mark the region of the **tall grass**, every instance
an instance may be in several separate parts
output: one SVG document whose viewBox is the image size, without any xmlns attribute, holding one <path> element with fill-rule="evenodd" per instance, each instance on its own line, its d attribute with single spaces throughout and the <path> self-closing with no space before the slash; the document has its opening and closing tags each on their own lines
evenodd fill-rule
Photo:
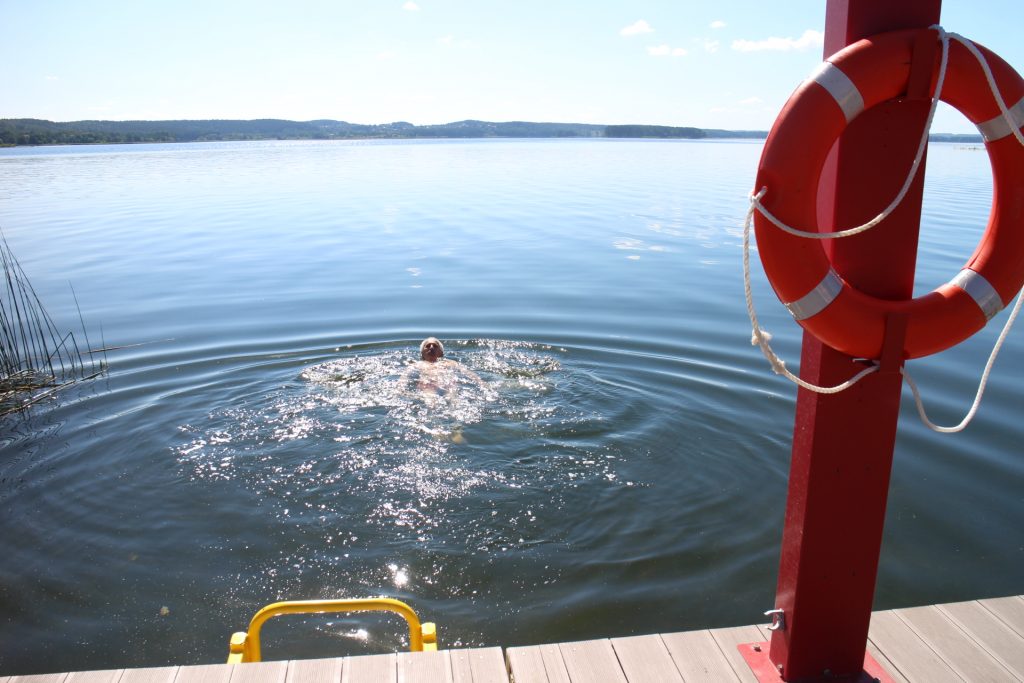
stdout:
<svg viewBox="0 0 1024 683">
<path fill-rule="evenodd" d="M 88 336 L 79 310 L 80 335 L 71 332 L 61 333 L 53 322 L 7 243 L 6 238 L 0 235 L 0 263 L 3 273 L 0 295 L 0 416 L 22 411 L 68 385 L 101 376 L 106 366 L 104 358 L 96 359 L 98 352 L 90 350 Z"/>
</svg>

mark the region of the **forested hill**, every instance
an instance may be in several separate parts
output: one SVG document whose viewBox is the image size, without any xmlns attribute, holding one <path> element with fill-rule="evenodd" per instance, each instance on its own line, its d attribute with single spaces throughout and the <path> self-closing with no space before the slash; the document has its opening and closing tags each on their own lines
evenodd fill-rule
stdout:
<svg viewBox="0 0 1024 683">
<path fill-rule="evenodd" d="M 36 119 L 0 119 L 0 146 L 29 145 L 219 141 L 242 140 L 437 138 L 651 138 L 670 139 L 737 138 L 764 139 L 768 134 L 764 131 L 738 131 L 647 125 L 605 125 L 560 123 L 460 121 L 446 124 L 417 126 L 406 122 L 367 125 L 330 120 L 299 122 L 273 119 L 245 120 L 101 121 L 54 122 Z M 980 135 L 955 135 L 933 134 L 932 141 L 974 143 L 982 141 Z"/>
<path fill-rule="evenodd" d="M 469 120 L 439 125 L 418 126 L 404 122 L 368 125 L 329 120 L 298 122 L 272 119 L 250 120 L 108 121 L 54 122 L 36 119 L 0 119 L 0 145 L 78 144 L 295 139 L 460 138 L 557 138 L 602 137 L 702 138 L 709 137 L 764 137 L 764 132 L 709 131 L 688 127 L 626 125 L 612 126 L 570 123 L 492 122 Z"/>
</svg>

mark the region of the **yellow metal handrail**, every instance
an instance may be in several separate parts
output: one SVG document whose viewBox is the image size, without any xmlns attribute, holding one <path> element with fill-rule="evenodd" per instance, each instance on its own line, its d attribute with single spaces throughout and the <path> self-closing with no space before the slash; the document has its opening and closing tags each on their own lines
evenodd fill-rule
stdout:
<svg viewBox="0 0 1024 683">
<path fill-rule="evenodd" d="M 261 662 L 260 631 L 265 621 L 273 617 L 285 614 L 306 614 L 336 612 L 374 611 L 388 611 L 401 615 L 408 623 L 410 638 L 410 650 L 414 652 L 437 649 L 436 640 L 436 625 L 431 622 L 421 623 L 413 609 L 403 602 L 388 598 L 360 599 L 284 601 L 268 605 L 259 610 L 252 618 L 247 631 L 233 633 L 230 641 L 228 663 Z"/>
</svg>

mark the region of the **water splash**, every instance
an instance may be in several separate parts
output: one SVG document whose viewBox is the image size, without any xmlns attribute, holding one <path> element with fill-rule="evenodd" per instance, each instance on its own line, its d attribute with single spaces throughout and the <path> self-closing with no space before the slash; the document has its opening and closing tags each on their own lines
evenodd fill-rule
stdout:
<svg viewBox="0 0 1024 683">
<path fill-rule="evenodd" d="M 520 566 L 524 590 L 556 584 L 563 568 L 540 559 L 578 532 L 569 521 L 593 492 L 633 486 L 617 471 L 623 455 L 605 438 L 618 410 L 628 409 L 620 396 L 610 396 L 593 372 L 567 363 L 567 349 L 515 341 L 472 340 L 448 342 L 448 355 L 483 379 L 482 385 L 463 379 L 450 392 L 420 392 L 409 372 L 412 363 L 408 347 L 349 349 L 334 358 L 305 366 L 281 382 L 268 379 L 266 394 L 254 391 L 210 412 L 204 421 L 181 426 L 183 441 L 172 450 L 183 474 L 194 481 L 224 488 L 224 499 L 259 507 L 268 525 L 253 551 L 249 570 L 238 575 L 229 591 L 239 603 L 294 596 L 332 598 L 385 594 L 442 600 L 447 609 L 493 600 L 493 587 L 471 578 L 491 575 L 495 562 Z M 349 638 L 360 622 L 342 620 L 321 632 Z M 369 648 L 380 638 L 371 634 Z"/>
<path fill-rule="evenodd" d="M 409 377 L 411 363 L 407 349 L 358 351 L 301 369 L 295 380 L 262 396 L 248 396 L 208 414 L 206 424 L 187 424 L 179 428 L 186 440 L 174 449 L 177 460 L 192 480 L 235 481 L 277 504 L 279 517 L 296 518 L 342 514 L 354 499 L 364 499 L 366 521 L 372 525 L 401 527 L 415 532 L 421 541 L 440 523 L 433 508 L 464 497 L 478 489 L 509 489 L 522 485 L 522 475 L 485 457 L 496 439 L 531 439 L 555 423 L 578 420 L 570 399 L 554 394 L 555 380 L 562 367 L 554 348 L 522 342 L 476 340 L 450 343 L 450 353 L 484 381 L 480 384 L 460 378 L 457 385 L 439 393 L 420 391 Z"/>
</svg>

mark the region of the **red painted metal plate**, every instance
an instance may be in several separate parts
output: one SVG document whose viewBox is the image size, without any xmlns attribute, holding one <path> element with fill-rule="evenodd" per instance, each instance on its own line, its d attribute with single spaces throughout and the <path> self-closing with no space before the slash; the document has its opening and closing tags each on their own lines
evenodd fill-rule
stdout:
<svg viewBox="0 0 1024 683">
<path fill-rule="evenodd" d="M 738 649 L 759 683 L 779 683 L 785 680 L 769 657 L 769 642 L 764 642 L 737 645 Z M 865 652 L 863 670 L 853 677 L 840 677 L 823 672 L 819 677 L 801 679 L 798 683 L 824 683 L 828 682 L 857 683 L 896 683 L 868 652 Z"/>
</svg>

